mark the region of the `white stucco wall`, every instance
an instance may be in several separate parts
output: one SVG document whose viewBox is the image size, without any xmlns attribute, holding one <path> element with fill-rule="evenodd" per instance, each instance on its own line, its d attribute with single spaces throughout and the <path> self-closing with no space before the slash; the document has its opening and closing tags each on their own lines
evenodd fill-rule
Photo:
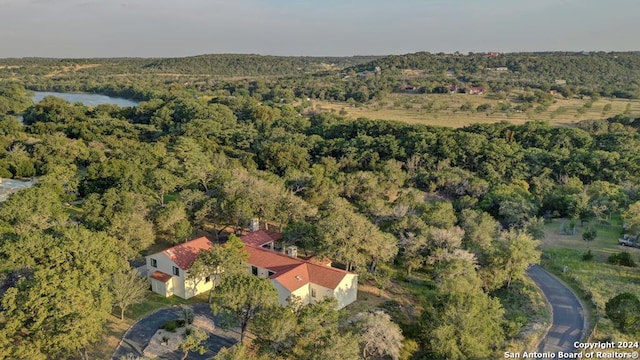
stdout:
<svg viewBox="0 0 640 360">
<path fill-rule="evenodd" d="M 148 277 L 156 271 L 162 272 L 172 276 L 172 280 L 167 283 L 166 296 L 170 296 L 172 294 L 186 299 L 185 294 L 185 271 L 179 268 L 180 275 L 178 276 L 173 275 L 173 267 L 177 265 L 162 252 L 147 256 L 146 257 L 146 264 Z M 151 266 L 151 259 L 155 259 L 157 262 L 157 267 Z"/>
<path fill-rule="evenodd" d="M 149 278 L 151 285 L 152 291 L 166 297 L 173 295 L 169 293 L 167 291 L 167 284 L 164 283 L 158 280 L 151 278 Z"/>
</svg>

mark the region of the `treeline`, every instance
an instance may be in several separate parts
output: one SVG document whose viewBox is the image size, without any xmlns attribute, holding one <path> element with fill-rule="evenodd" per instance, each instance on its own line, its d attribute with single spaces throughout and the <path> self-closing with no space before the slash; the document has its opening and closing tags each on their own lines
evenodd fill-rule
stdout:
<svg viewBox="0 0 640 360">
<path fill-rule="evenodd" d="M 383 98 L 385 94 L 400 90 L 407 82 L 414 88 L 413 92 L 432 93 L 447 93 L 454 85 L 462 89 L 471 86 L 482 86 L 495 95 L 506 96 L 513 91 L 528 90 L 555 91 L 565 96 L 611 97 L 635 99 L 640 97 L 640 55 L 635 52 L 614 52 L 574 53 L 553 52 L 549 53 L 508 53 L 493 57 L 483 54 L 440 54 L 420 53 L 379 57 L 362 56 L 346 57 L 287 57 L 225 54 L 163 59 L 6 59 L 0 60 L 0 78 L 12 79 L 19 78 L 32 90 L 45 90 L 101 92 L 145 101 L 160 94 L 154 93 L 166 84 L 193 89 L 200 93 L 214 93 L 232 88 L 244 89 L 257 98 L 269 91 L 283 90 L 285 96 L 261 98 L 289 101 L 306 98 L 361 103 Z M 130 91 L 146 85 L 150 85 L 146 91 Z M 403 70 L 417 70 L 418 75 L 406 74 Z M 123 84 L 118 91 L 113 91 L 113 84 Z M 253 78 L 230 80 L 223 77 Z"/>
<path fill-rule="evenodd" d="M 356 72 L 373 71 L 378 66 L 385 75 L 389 73 L 397 76 L 401 75 L 403 69 L 421 70 L 426 71 L 425 78 L 454 83 L 488 84 L 491 89 L 501 91 L 526 87 L 548 90 L 553 88 L 571 95 L 576 94 L 589 95 L 596 94 L 607 97 L 614 96 L 620 98 L 640 98 L 640 85 L 637 80 L 640 74 L 640 54 L 636 52 L 619 52 L 569 53 L 561 52 L 539 53 L 505 53 L 493 58 L 484 53 L 464 55 L 460 54 L 433 54 L 422 52 L 411 54 L 385 57 L 366 64 L 354 66 Z M 497 68 L 506 68 L 506 71 L 491 71 Z"/>
<path fill-rule="evenodd" d="M 272 76 L 295 75 L 330 70 L 338 70 L 377 59 L 379 56 L 325 57 L 309 57 L 271 56 L 243 54 L 216 54 L 177 58 L 155 58 L 73 59 L 58 59 L 36 58 L 12 59 L 0 59 L 1 73 L 12 73 L 18 75 L 42 75 L 42 71 L 54 71 L 79 67 L 77 73 L 98 75 L 167 73 L 189 75 L 224 76 Z"/>
</svg>

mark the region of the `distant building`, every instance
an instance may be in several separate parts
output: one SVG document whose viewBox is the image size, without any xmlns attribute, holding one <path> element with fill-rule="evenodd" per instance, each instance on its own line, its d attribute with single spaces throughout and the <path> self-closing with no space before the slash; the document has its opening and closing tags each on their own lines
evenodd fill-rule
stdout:
<svg viewBox="0 0 640 360">
<path fill-rule="evenodd" d="M 458 93 L 459 89 L 458 85 L 454 84 L 449 87 L 449 93 L 451 94 Z"/>
<path fill-rule="evenodd" d="M 490 57 L 497 57 L 501 54 L 498 52 L 489 52 L 487 55 Z"/>
<path fill-rule="evenodd" d="M 555 85 L 566 85 L 567 83 L 567 81 L 563 79 L 557 79 L 554 81 Z"/>
<path fill-rule="evenodd" d="M 495 72 L 507 71 L 509 70 L 508 67 L 498 67 L 492 68 L 488 67 L 484 69 L 487 71 L 497 71 Z"/>
<path fill-rule="evenodd" d="M 467 93 L 471 95 L 483 95 L 485 91 L 485 88 L 482 86 L 472 86 L 467 89 Z"/>
<path fill-rule="evenodd" d="M 412 92 L 416 90 L 416 87 L 414 85 L 408 84 L 404 84 L 401 89 L 407 92 Z"/>
</svg>

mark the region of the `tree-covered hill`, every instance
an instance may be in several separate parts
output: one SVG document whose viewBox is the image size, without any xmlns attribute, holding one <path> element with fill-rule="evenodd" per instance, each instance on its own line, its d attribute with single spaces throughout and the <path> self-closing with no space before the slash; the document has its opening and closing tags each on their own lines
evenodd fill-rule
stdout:
<svg viewBox="0 0 640 360">
<path fill-rule="evenodd" d="M 233 75 L 249 76 L 266 75 L 287 75 L 309 73 L 327 70 L 336 70 L 356 65 L 376 59 L 377 57 L 358 56 L 352 57 L 295 57 L 225 54 L 205 55 L 182 58 L 159 59 L 143 65 L 145 69 L 152 69 L 163 72 L 171 72 L 187 74 Z"/>
<path fill-rule="evenodd" d="M 192 75 L 227 76 L 269 76 L 302 74 L 330 70 L 338 70 L 374 60 L 379 57 L 374 56 L 328 57 L 267 56 L 251 54 L 211 54 L 188 57 L 172 58 L 124 58 L 102 59 L 73 59 L 27 58 L 0 59 L 0 70 L 9 71 L 20 74 L 36 74 L 40 71 L 63 69 L 73 69 L 78 72 L 91 74 L 158 73 L 164 73 Z"/>
<path fill-rule="evenodd" d="M 450 82 L 461 81 L 470 81 L 480 83 L 490 81 L 509 84 L 549 89 L 555 85 L 575 90 L 579 88 L 599 93 L 603 96 L 636 97 L 640 95 L 639 85 L 640 73 L 640 52 L 596 52 L 592 53 L 572 52 L 508 53 L 492 56 L 483 53 L 466 55 L 458 54 L 433 54 L 424 52 L 380 58 L 365 64 L 356 65 L 352 69 L 359 72 L 374 70 L 377 66 L 384 72 L 394 75 L 402 75 L 404 70 L 421 70 L 424 77 L 439 79 L 450 77 Z"/>
</svg>

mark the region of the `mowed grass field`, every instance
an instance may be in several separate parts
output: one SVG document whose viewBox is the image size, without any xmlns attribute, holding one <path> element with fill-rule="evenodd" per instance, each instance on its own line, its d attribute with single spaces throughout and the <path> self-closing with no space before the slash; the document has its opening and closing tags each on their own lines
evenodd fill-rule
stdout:
<svg viewBox="0 0 640 360">
<path fill-rule="evenodd" d="M 355 119 L 361 117 L 372 119 L 393 120 L 414 124 L 421 124 L 459 128 L 475 123 L 493 123 L 504 121 L 519 124 L 534 120 L 547 121 L 553 125 L 560 126 L 571 126 L 582 120 L 593 119 L 604 119 L 619 114 L 627 113 L 631 116 L 640 116 L 640 100 L 633 100 L 602 98 L 592 102 L 588 99 L 565 99 L 559 95 L 555 96 L 554 103 L 545 109 L 535 107 L 525 112 L 517 112 L 512 109 L 518 104 L 514 96 L 503 100 L 493 98 L 489 95 L 445 94 L 425 94 L 396 93 L 388 95 L 385 99 L 362 105 L 351 105 L 345 102 L 312 101 L 312 111 L 341 113 Z M 502 102 L 511 105 L 512 110 L 506 111 L 497 110 Z M 476 111 L 477 107 L 483 104 L 489 104 L 492 108 L 488 111 Z M 459 110 L 464 104 L 468 104 L 473 110 L 469 111 Z"/>
<path fill-rule="evenodd" d="M 558 275 L 587 299 L 591 300 L 595 305 L 597 309 L 591 309 L 592 327 L 597 322 L 596 330 L 594 335 L 596 339 L 605 339 L 609 338 L 620 341 L 631 340 L 625 335 L 618 332 L 606 317 L 604 309 L 607 301 L 622 292 L 632 292 L 640 297 L 640 269 L 609 264 L 607 260 L 610 255 L 625 251 L 629 252 L 636 263 L 640 262 L 640 249 L 626 247 L 618 245 L 617 240 L 621 235 L 621 222 L 619 218 L 614 218 L 610 225 L 595 225 L 598 232 L 597 238 L 591 242 L 587 242 L 582 239 L 582 234 L 586 226 L 576 226 L 576 235 L 565 235 L 560 231 L 562 223 L 570 223 L 565 219 L 555 219 L 546 225 L 545 232 L 545 237 L 542 243 L 543 253 L 543 266 Z M 592 260 L 588 261 L 583 260 L 582 255 L 590 250 L 594 256 Z M 565 266 L 567 271 L 563 273 Z"/>
</svg>

